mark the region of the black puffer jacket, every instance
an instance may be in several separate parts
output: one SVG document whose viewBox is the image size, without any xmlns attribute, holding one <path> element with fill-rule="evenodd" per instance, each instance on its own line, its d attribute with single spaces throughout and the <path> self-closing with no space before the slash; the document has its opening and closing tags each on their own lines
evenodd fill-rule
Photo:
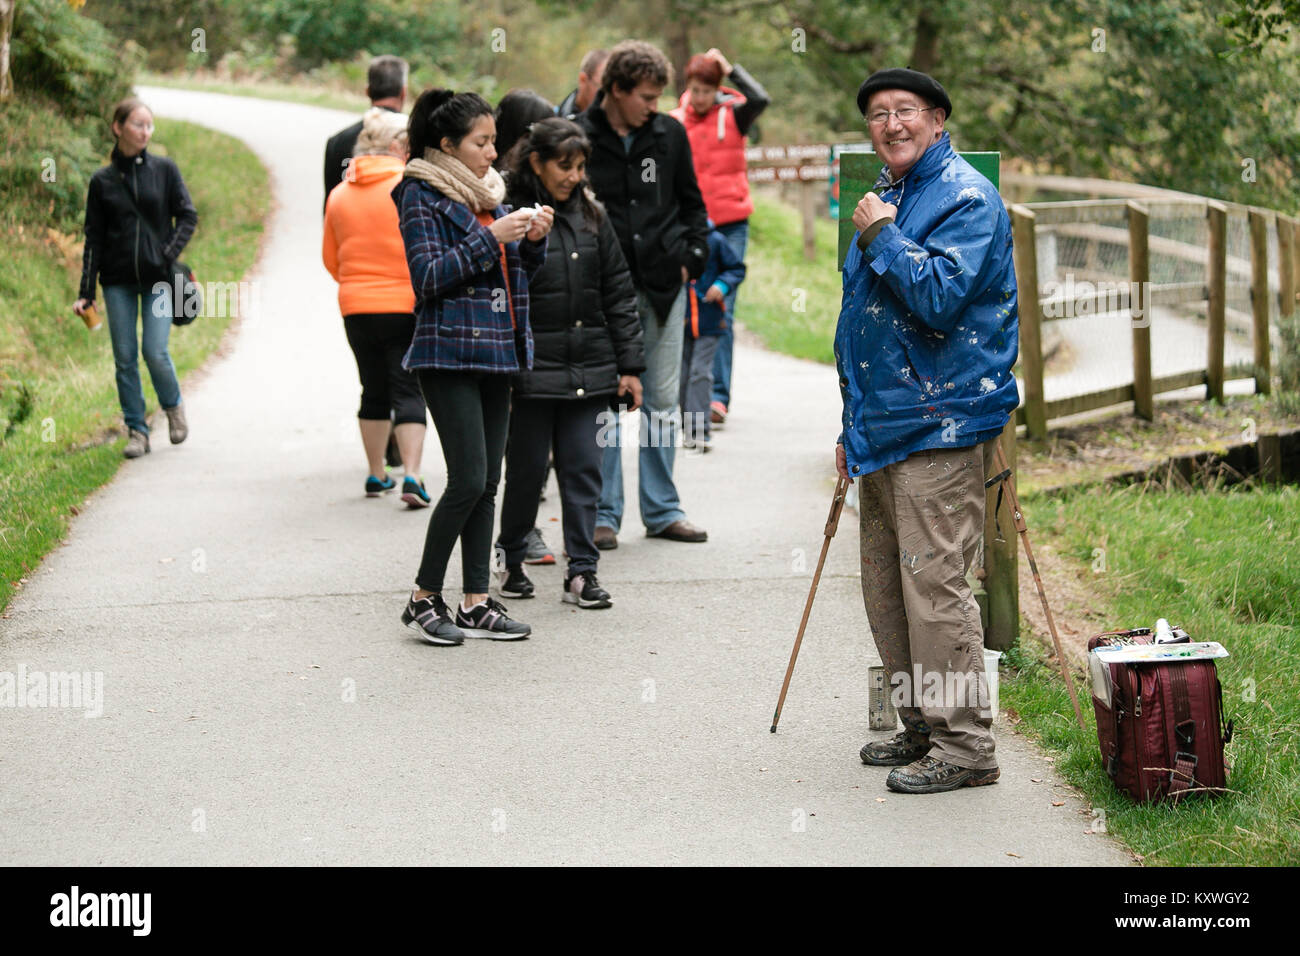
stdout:
<svg viewBox="0 0 1300 956">
<path fill-rule="evenodd" d="M 114 147 L 110 164 L 94 173 L 89 184 L 85 223 L 86 237 L 79 297 L 93 301 L 97 279 L 103 286 L 124 285 L 147 287 L 158 281 L 170 281 L 170 264 L 177 259 L 197 227 L 197 213 L 176 164 L 169 159 L 149 154 L 147 149 L 135 157 L 125 157 Z M 162 246 L 140 222 L 135 206 L 145 215 L 154 233 L 164 242 Z"/>
<path fill-rule="evenodd" d="M 620 375 L 640 375 L 645 369 L 643 336 L 632 281 L 609 217 L 602 212 L 598 236 L 585 227 L 577 196 L 560 205 L 546 197 L 532 197 L 512 189 L 505 202 L 518 208 L 539 201 L 554 206 L 557 214 L 549 236 L 545 263 L 529 281 L 529 316 L 535 343 L 533 370 L 514 376 L 514 396 L 527 399 L 571 399 L 615 395 Z"/>
</svg>

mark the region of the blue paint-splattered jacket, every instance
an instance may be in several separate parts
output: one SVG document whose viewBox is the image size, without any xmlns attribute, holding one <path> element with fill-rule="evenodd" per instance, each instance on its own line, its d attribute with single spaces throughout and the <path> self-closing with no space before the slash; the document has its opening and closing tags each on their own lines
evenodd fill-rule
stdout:
<svg viewBox="0 0 1300 956">
<path fill-rule="evenodd" d="M 899 206 L 895 222 L 885 226 L 863 252 L 855 237 L 844 263 L 842 307 L 834 340 L 843 403 L 842 434 L 849 472 L 853 478 L 868 474 L 924 449 L 969 447 L 999 434 L 1019 402 L 1012 369 L 1018 350 L 1017 296 L 1009 218 L 994 186 L 952 149 L 946 132 L 907 174 L 880 194 L 882 199 Z"/>
<path fill-rule="evenodd" d="M 408 370 L 430 368 L 510 374 L 532 368 L 534 342 L 529 320 L 528 279 L 545 261 L 546 240 L 505 243 L 509 286 L 502 271 L 500 244 L 465 204 L 454 201 L 423 180 L 404 178 L 393 190 L 415 297 L 416 329 L 402 364 Z M 495 219 L 508 213 L 508 206 L 499 206 L 492 212 Z"/>
</svg>

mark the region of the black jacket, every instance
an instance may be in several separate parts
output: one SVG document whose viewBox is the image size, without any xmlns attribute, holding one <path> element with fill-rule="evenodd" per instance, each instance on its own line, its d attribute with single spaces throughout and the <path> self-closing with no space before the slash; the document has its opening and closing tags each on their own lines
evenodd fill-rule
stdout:
<svg viewBox="0 0 1300 956">
<path fill-rule="evenodd" d="M 341 182 L 345 171 L 352 158 L 356 144 L 363 127 L 363 119 L 340 131 L 327 141 L 324 160 L 324 192 L 326 202 L 331 191 Z M 385 105 L 384 109 L 394 112 L 399 112 Z"/>
<path fill-rule="evenodd" d="M 505 202 L 518 208 L 539 200 L 556 207 L 556 217 L 549 235 L 545 263 L 529 280 L 529 318 L 535 345 L 532 370 L 513 376 L 515 397 L 531 399 L 573 399 L 616 394 L 619 375 L 638 375 L 645 370 L 643 335 L 636 307 L 635 290 L 608 215 L 601 215 L 599 236 L 586 228 L 576 196 L 560 206 L 548 197 L 532 197 L 511 190 Z"/>
<path fill-rule="evenodd" d="M 171 266 L 192 236 L 199 218 L 176 164 L 170 159 L 149 154 L 147 149 L 135 157 L 125 157 L 114 147 L 110 164 L 92 174 L 88 191 L 80 298 L 94 300 L 97 279 L 104 287 L 115 285 L 150 286 L 157 281 L 171 281 Z M 136 205 L 146 218 L 153 231 L 141 225 Z"/>
<path fill-rule="evenodd" d="M 627 151 L 605 115 L 603 91 L 577 120 L 594 144 L 586 170 L 597 197 L 605 204 L 636 286 L 647 295 L 662 323 L 682 286 L 681 267 L 685 265 L 691 278 L 700 277 L 708 260 L 708 230 L 706 208 L 696 180 L 688 138 L 684 126 L 668 114 L 656 113 L 642 126 L 632 131 L 631 149 Z"/>
</svg>

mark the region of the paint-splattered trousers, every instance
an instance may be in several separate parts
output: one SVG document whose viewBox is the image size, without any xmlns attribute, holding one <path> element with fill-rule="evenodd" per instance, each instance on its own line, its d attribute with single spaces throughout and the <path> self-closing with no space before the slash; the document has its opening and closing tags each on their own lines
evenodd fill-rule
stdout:
<svg viewBox="0 0 1300 956">
<path fill-rule="evenodd" d="M 974 770 L 996 767 L 983 664 L 983 638 L 979 609 L 966 577 L 977 558 L 985 513 L 985 443 L 966 448 L 923 450 L 860 479 L 861 581 L 866 610 L 874 639 L 890 681 L 900 718 L 914 736 L 928 736 L 933 758 Z"/>
</svg>

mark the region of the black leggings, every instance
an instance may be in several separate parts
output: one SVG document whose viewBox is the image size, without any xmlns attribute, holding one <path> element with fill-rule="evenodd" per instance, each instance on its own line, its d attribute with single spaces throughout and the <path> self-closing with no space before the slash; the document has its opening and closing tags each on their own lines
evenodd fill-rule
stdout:
<svg viewBox="0 0 1300 956">
<path fill-rule="evenodd" d="M 495 505 L 508 429 L 510 405 L 510 376 L 499 374 L 420 369 L 416 374 L 442 447 L 448 475 L 446 488 L 433 510 L 428 527 L 421 566 L 415 580 L 418 588 L 441 593 L 448 562 L 458 537 L 461 541 L 463 593 L 488 593 Z"/>
<path fill-rule="evenodd" d="M 418 383 L 414 374 L 402 368 L 402 360 L 411 343 L 415 327 L 415 316 L 410 313 L 387 313 L 383 314 L 352 314 L 344 317 L 346 337 L 355 357 L 363 392 L 357 417 L 362 420 L 393 420 L 395 424 L 426 423 L 425 410 Z"/>
<path fill-rule="evenodd" d="M 603 452 L 597 441 L 600 430 L 600 414 L 609 410 L 608 396 L 567 400 L 516 398 L 512 409 L 499 543 L 507 566 L 522 564 L 527 548 L 525 537 L 535 524 L 540 494 L 546 481 L 548 452 L 553 448 L 562 509 L 564 542 L 568 560 L 568 575 L 596 571 L 598 559 L 594 538 L 598 500 L 602 489 L 601 467 Z"/>
</svg>

